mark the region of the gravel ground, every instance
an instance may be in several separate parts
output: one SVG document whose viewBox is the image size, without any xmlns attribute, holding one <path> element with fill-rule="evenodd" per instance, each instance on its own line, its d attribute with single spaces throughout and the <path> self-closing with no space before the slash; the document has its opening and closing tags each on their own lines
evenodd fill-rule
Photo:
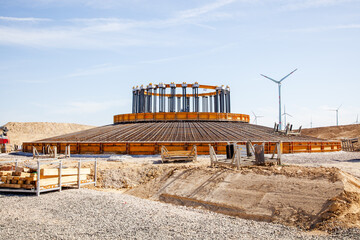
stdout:
<svg viewBox="0 0 360 240">
<path fill-rule="evenodd" d="M 79 190 L 65 190 L 61 192 L 50 192 L 37 197 L 30 195 L 0 193 L 0 239 L 120 239 L 161 239 L 165 238 L 186 239 L 318 239 L 360 239 L 360 229 L 355 229 L 337 232 L 331 235 L 312 235 L 294 228 L 275 224 L 241 219 L 206 211 L 161 203 L 138 198 L 117 192 L 108 192 L 83 189 Z M 286 164 L 296 164 L 310 166 L 316 166 L 337 167 L 360 178 L 360 152 L 336 152 L 334 153 L 307 153 L 282 155 L 282 161 Z M 127 162 L 137 162 L 141 160 L 148 163 L 157 161 L 158 155 L 143 159 L 129 156 L 108 156 L 105 160 Z M 0 154 L 0 160 L 29 159 L 23 156 Z"/>
<path fill-rule="evenodd" d="M 282 163 L 292 165 L 298 165 L 313 166 L 317 167 L 321 166 L 326 167 L 335 167 L 339 168 L 344 171 L 348 172 L 359 178 L 360 178 L 360 152 L 345 152 L 341 151 L 341 152 L 317 153 L 308 153 L 286 154 L 282 155 Z"/>
<path fill-rule="evenodd" d="M 24 195 L 0 194 L 0 205 L 6 207 L 0 209 L 0 239 L 165 239 L 278 239 L 360 239 L 360 231 L 355 229 L 330 235 L 312 235 L 293 228 L 280 225 L 237 218 L 206 211 L 150 201 L 115 192 L 106 192 L 87 189 L 72 189 L 59 192 L 46 193 L 39 197 Z"/>
</svg>

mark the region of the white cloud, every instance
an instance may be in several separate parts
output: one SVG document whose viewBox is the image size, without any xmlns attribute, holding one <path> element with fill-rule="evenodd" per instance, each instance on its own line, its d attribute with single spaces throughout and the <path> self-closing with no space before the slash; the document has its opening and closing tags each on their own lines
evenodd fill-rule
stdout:
<svg viewBox="0 0 360 240">
<path fill-rule="evenodd" d="M 90 76 L 95 74 L 99 74 L 107 72 L 120 71 L 118 70 L 125 69 L 131 67 L 131 65 L 121 65 L 105 64 L 102 64 L 94 66 L 84 69 L 80 69 L 73 73 L 66 75 L 65 78 L 72 78 L 77 77 Z"/>
<path fill-rule="evenodd" d="M 67 48 L 74 49 L 112 49 L 124 46 L 148 46 L 153 45 L 157 46 L 174 45 L 185 42 L 179 38 L 175 39 L 165 31 L 156 33 L 148 30 L 168 28 L 187 24 L 211 30 L 217 30 L 212 26 L 205 23 L 208 22 L 213 22 L 231 18 L 232 14 L 221 12 L 215 12 L 217 9 L 235 2 L 235 0 L 219 0 L 210 4 L 177 13 L 172 18 L 148 20 L 143 20 L 139 21 L 126 19 L 112 18 L 69 19 L 66 23 L 60 26 L 22 27 L 24 26 L 0 26 L 0 44 L 21 45 L 33 47 Z M 46 21 L 51 19 L 31 18 L 2 17 L 5 21 Z"/>
<path fill-rule="evenodd" d="M 165 44 L 163 43 L 157 43 L 150 39 L 144 39 L 140 37 L 120 35 L 114 36 L 106 36 L 99 34 L 99 31 L 95 29 L 85 28 L 47 28 L 45 29 L 21 28 L 1 27 L 0 25 L 0 44 L 21 45 L 32 47 L 37 47 L 41 48 L 48 47 L 56 48 L 85 49 L 110 49 L 122 46 L 135 46 L 139 45 L 144 46 L 154 44 Z"/>
<path fill-rule="evenodd" d="M 183 11 L 179 12 L 178 16 L 180 19 L 191 18 L 199 16 L 215 10 L 222 7 L 230 4 L 236 1 L 237 0 L 219 0 L 217 1 L 212 3 L 196 8 L 190 9 Z"/>
<path fill-rule="evenodd" d="M 48 21 L 52 21 L 51 19 L 45 18 L 36 18 L 30 17 L 26 18 L 12 17 L 0 16 L 0 20 L 12 22 L 33 22 Z"/>
<path fill-rule="evenodd" d="M 48 109 L 53 114 L 64 114 L 68 115 L 69 114 L 73 115 L 74 114 L 78 115 L 85 114 L 92 114 L 97 113 L 110 109 L 118 108 L 126 106 L 130 103 L 128 102 L 130 101 L 122 99 L 124 100 L 114 101 L 104 101 L 100 102 L 100 101 L 95 102 L 87 101 L 77 101 L 65 103 L 63 105 L 59 105 L 56 107 L 48 105 L 44 105 L 41 107 Z"/>
<path fill-rule="evenodd" d="M 294 1 L 284 1 L 287 3 L 281 7 L 281 10 L 288 11 L 299 10 L 311 8 L 326 7 L 344 4 L 345 3 L 355 2 L 359 2 L 359 0 L 298 0 Z"/>
<path fill-rule="evenodd" d="M 356 29 L 360 29 L 360 24 L 349 24 L 345 25 L 341 25 L 327 26 L 316 27 L 306 28 L 302 28 L 290 30 L 290 32 L 317 32 L 333 30 L 337 30 Z"/>
</svg>

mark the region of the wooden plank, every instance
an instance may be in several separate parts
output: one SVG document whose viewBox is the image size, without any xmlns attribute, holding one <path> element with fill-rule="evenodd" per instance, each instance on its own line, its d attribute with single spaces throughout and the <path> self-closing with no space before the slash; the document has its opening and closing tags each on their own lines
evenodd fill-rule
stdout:
<svg viewBox="0 0 360 240">
<path fill-rule="evenodd" d="M 0 177 L 3 176 L 7 176 L 8 174 L 12 174 L 13 171 L 0 171 Z"/>
<path fill-rule="evenodd" d="M 53 178 L 41 179 L 40 182 L 40 186 L 55 185 L 59 183 L 59 177 L 55 177 L 57 178 Z M 75 176 L 68 176 L 62 177 L 62 183 L 65 184 L 75 182 L 76 184 L 78 180 L 78 176 L 77 175 Z M 85 180 L 87 179 L 87 175 L 80 175 L 80 180 Z"/>
<path fill-rule="evenodd" d="M 57 168 L 53 168 L 55 169 L 42 169 L 40 170 L 41 176 L 58 176 L 59 174 L 59 169 Z M 62 171 L 62 175 L 74 175 L 78 174 L 78 168 L 63 168 Z M 81 168 L 80 174 L 90 174 L 90 168 Z"/>
<path fill-rule="evenodd" d="M 15 172 L 14 176 L 15 174 L 15 176 L 24 177 L 30 177 L 34 174 L 36 173 L 31 173 L 19 172 Z"/>
<path fill-rule="evenodd" d="M 0 184 L 0 187 L 7 188 L 21 188 L 21 184 Z"/>
<path fill-rule="evenodd" d="M 22 183 L 21 188 L 27 189 L 31 189 L 35 188 L 35 185 L 31 184 L 23 184 Z"/>
</svg>

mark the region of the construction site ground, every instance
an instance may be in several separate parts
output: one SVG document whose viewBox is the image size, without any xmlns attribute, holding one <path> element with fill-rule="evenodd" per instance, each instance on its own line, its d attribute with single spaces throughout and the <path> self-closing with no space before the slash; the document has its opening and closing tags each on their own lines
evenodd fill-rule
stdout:
<svg viewBox="0 0 360 240">
<path fill-rule="evenodd" d="M 167 237 L 184 238 L 208 238 L 307 239 L 339 238 L 360 239 L 360 153 L 336 152 L 338 153 L 300 154 L 283 155 L 283 166 L 244 167 L 239 170 L 227 168 L 210 168 L 209 156 L 198 156 L 198 162 L 161 164 L 160 156 L 137 156 L 117 155 L 107 156 L 81 156 L 98 159 L 98 186 L 80 190 L 74 189 L 43 194 L 39 197 L 23 194 L 0 194 L 0 235 L 7 239 L 36 238 L 46 239 L 51 238 L 67 239 L 72 238 L 94 239 L 119 238 L 154 238 L 158 239 Z M 19 159 L 32 159 L 25 156 L 0 154 L 0 160 Z M 72 156 L 76 159 L 80 156 Z"/>
</svg>

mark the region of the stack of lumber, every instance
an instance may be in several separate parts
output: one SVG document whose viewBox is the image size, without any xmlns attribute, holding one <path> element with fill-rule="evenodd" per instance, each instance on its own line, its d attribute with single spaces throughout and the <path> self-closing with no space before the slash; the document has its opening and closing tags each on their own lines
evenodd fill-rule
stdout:
<svg viewBox="0 0 360 240">
<path fill-rule="evenodd" d="M 21 189 L 19 188 L 28 189 L 35 189 L 37 184 L 37 172 L 31 169 L 27 168 L 18 168 L 15 170 L 8 170 L 0 171 L 0 187 L 5 188 L 14 188 Z M 59 168 L 41 168 L 40 171 L 40 188 L 43 189 L 54 188 L 59 186 L 60 179 Z M 63 168 L 61 180 L 62 186 L 67 185 L 78 185 L 78 168 Z M 90 172 L 90 168 L 81 168 L 80 173 L 80 179 L 81 183 L 87 182 Z"/>
</svg>

